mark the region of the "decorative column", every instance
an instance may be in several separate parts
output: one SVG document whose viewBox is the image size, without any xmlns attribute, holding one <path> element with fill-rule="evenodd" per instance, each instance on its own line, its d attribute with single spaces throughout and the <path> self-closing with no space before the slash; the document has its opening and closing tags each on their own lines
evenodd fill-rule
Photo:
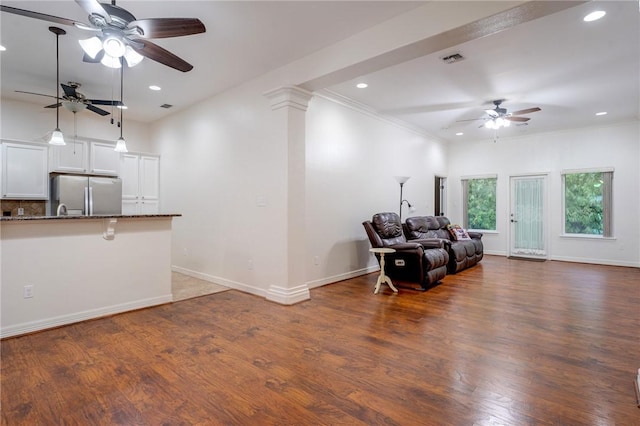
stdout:
<svg viewBox="0 0 640 426">
<path fill-rule="evenodd" d="M 306 169 L 305 146 L 305 115 L 312 93 L 296 87 L 289 86 L 275 89 L 263 94 L 270 100 L 273 112 L 273 118 L 278 128 L 278 135 L 286 139 L 287 153 L 287 203 L 286 210 L 287 214 L 285 227 L 287 233 L 286 244 L 286 283 L 273 284 L 269 287 L 266 299 L 288 305 L 310 299 L 310 294 L 306 282 L 306 230 L 305 181 Z"/>
</svg>

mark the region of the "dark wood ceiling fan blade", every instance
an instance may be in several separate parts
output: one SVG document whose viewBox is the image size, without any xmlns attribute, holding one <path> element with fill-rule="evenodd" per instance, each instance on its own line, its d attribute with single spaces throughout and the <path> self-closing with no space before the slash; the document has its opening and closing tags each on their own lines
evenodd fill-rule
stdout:
<svg viewBox="0 0 640 426">
<path fill-rule="evenodd" d="M 62 25 L 66 25 L 73 26 L 79 23 L 70 19 L 55 16 L 32 11 L 16 8 L 8 6 L 0 5 L 0 11 L 10 13 L 41 20 L 57 23 Z"/>
<path fill-rule="evenodd" d="M 105 116 L 109 114 L 109 112 L 94 106 L 90 104 L 88 104 L 87 107 L 87 109 L 98 114 L 102 116 Z"/>
<path fill-rule="evenodd" d="M 517 117 L 512 116 L 508 117 L 504 117 L 504 119 L 509 121 L 516 122 L 526 122 L 530 120 L 530 118 L 526 117 Z"/>
<path fill-rule="evenodd" d="M 513 115 L 517 115 L 533 113 L 534 112 L 541 111 L 541 108 L 537 107 L 535 107 L 533 108 L 525 109 L 512 112 L 510 113 Z"/>
<path fill-rule="evenodd" d="M 91 104 L 96 105 L 117 106 L 121 106 L 122 102 L 118 100 L 102 100 L 90 99 L 88 100 Z"/>
<path fill-rule="evenodd" d="M 14 92 L 19 93 L 21 93 L 35 95 L 48 97 L 56 99 L 58 98 L 56 96 L 44 94 L 31 92 L 17 90 Z"/>
<path fill-rule="evenodd" d="M 63 103 L 55 103 L 57 104 L 53 104 L 45 106 L 44 108 L 57 108 L 63 105 L 61 104 Z"/>
<path fill-rule="evenodd" d="M 159 38 L 166 38 L 184 36 L 207 32 L 204 25 L 198 18 L 151 18 L 133 21 L 127 25 L 127 29 L 138 28 L 141 33 L 139 37 L 144 39 Z"/>
<path fill-rule="evenodd" d="M 134 40 L 138 43 L 143 44 L 143 48 L 138 48 L 132 43 L 130 45 L 135 51 L 141 55 L 175 69 L 183 72 L 187 72 L 194 68 L 193 66 L 177 56 L 165 49 L 147 40 Z"/>
<path fill-rule="evenodd" d="M 77 98 L 78 96 L 75 88 L 71 86 L 61 83 L 60 85 L 65 93 L 65 95 L 71 98 Z"/>
<path fill-rule="evenodd" d="M 107 23 L 111 23 L 111 18 L 109 14 L 97 0 L 75 0 L 76 2 L 89 16 L 95 15 L 102 17 Z"/>
</svg>

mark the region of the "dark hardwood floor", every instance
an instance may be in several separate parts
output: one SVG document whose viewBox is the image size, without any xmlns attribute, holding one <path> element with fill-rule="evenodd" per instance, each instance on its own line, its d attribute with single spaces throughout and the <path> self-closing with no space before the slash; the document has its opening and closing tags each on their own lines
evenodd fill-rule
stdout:
<svg viewBox="0 0 640 426">
<path fill-rule="evenodd" d="M 422 293 L 401 288 L 396 296 L 387 289 L 374 296 L 376 273 L 311 290 L 312 300 L 292 306 L 282 306 L 234 290 L 1 341 L 1 415 L 3 425 L 367 425 L 640 425 L 640 410 L 636 405 L 633 380 L 640 365 L 640 269 L 553 262 L 532 262 L 487 255 L 478 266 L 443 280 L 442 284 Z"/>
</svg>

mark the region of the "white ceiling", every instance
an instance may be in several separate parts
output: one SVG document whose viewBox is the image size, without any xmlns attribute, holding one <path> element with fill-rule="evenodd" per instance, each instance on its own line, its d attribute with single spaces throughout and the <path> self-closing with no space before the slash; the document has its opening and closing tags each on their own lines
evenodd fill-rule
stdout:
<svg viewBox="0 0 640 426">
<path fill-rule="evenodd" d="M 589 2 L 509 29 L 333 86 L 329 90 L 361 103 L 378 112 L 409 123 L 443 140 L 493 138 L 493 131 L 480 127 L 483 121 L 457 121 L 481 118 L 493 99 L 505 99 L 502 106 L 512 111 L 539 106 L 543 110 L 526 116 L 532 118 L 526 126 L 512 126 L 498 132 L 500 137 L 640 119 L 640 17 L 638 0 Z M 116 3 L 139 18 L 160 17 L 198 17 L 208 29 L 205 34 L 153 41 L 194 65 L 193 71 L 182 73 L 146 59 L 137 67 L 125 70 L 125 101 L 130 107 L 126 115 L 136 120 L 149 122 L 311 53 L 381 22 L 420 6 L 422 2 L 342 1 L 310 2 L 124 1 Z M 1 43 L 8 49 L 0 55 L 2 97 L 48 105 L 47 98 L 14 93 L 19 90 L 55 95 L 55 36 L 48 31 L 49 22 L 1 12 Z M 61 37 L 61 82 L 78 81 L 84 85 L 80 91 L 90 98 L 110 99 L 114 86 L 117 94 L 119 75 L 100 65 L 83 63 L 77 39 L 87 37 L 86 32 L 72 27 L 64 27 L 68 34 Z M 82 9 L 74 1 L 2 1 L 6 5 L 86 22 Z M 584 14 L 595 9 L 606 10 L 607 16 L 589 24 L 582 21 Z M 458 52 L 467 59 L 453 64 L 443 64 L 441 57 Z M 163 86 L 162 92 L 152 92 L 146 88 L 151 84 Z M 355 84 L 361 81 L 369 83 L 368 89 L 356 89 Z M 171 111 L 159 108 L 164 103 L 176 105 Z M 608 111 L 607 116 L 595 117 L 598 111 Z"/>
<path fill-rule="evenodd" d="M 125 101 L 129 108 L 126 115 L 135 120 L 150 122 L 307 55 L 381 22 L 419 6 L 420 2 L 374 1 L 369 2 L 317 1 L 281 2 L 257 1 L 137 1 L 121 0 L 116 4 L 130 12 L 137 18 L 180 17 L 201 19 L 207 29 L 206 33 L 183 37 L 152 40 L 195 66 L 190 72 L 183 73 L 147 59 L 135 67 L 125 70 Z M 119 74 L 101 65 L 82 62 L 83 52 L 77 40 L 90 37 L 91 33 L 72 27 L 3 12 L 0 16 L 1 42 L 8 50 L 1 54 L 1 97 L 48 105 L 54 103 L 47 98 L 15 93 L 19 90 L 54 95 L 56 87 L 55 36 L 47 29 L 54 24 L 68 32 L 60 38 L 60 82 L 76 81 L 82 84 L 81 93 L 92 99 L 119 99 Z M 87 23 L 86 12 L 74 1 L 3 1 L 3 5 L 34 11 Z M 152 84 L 162 86 L 162 92 L 151 92 L 147 87 Z M 173 104 L 174 108 L 166 110 L 159 107 L 163 103 Z"/>
<path fill-rule="evenodd" d="M 510 111 L 539 107 L 543 110 L 523 116 L 532 118 L 527 124 L 499 130 L 498 137 L 515 136 L 531 133 L 640 119 L 640 14 L 638 1 L 605 1 L 587 3 L 442 51 L 407 62 L 331 87 L 332 91 L 367 105 L 377 111 L 410 123 L 444 140 L 474 140 L 494 137 L 494 131 L 481 127 L 485 120 L 457 122 L 463 120 L 485 117 L 484 109 L 493 109 L 492 99 L 505 99 L 502 105 Z M 592 10 L 603 10 L 608 13 L 599 21 L 585 23 L 582 18 Z M 440 59 L 453 53 L 461 53 L 466 60 L 447 65 Z M 356 89 L 355 84 L 361 81 L 369 83 L 368 89 Z M 594 116 L 601 111 L 609 112 L 606 116 Z M 464 136 L 455 136 L 462 131 Z"/>
</svg>

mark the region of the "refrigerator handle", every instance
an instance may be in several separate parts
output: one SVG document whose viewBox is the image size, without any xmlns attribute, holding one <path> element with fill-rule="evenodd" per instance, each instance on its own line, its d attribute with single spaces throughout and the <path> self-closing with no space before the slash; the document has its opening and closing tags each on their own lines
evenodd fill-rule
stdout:
<svg viewBox="0 0 640 426">
<path fill-rule="evenodd" d="M 91 187 L 88 188 L 89 194 L 89 215 L 93 215 L 93 188 Z"/>
<path fill-rule="evenodd" d="M 84 189 L 84 214 L 86 215 L 90 215 L 89 208 L 89 189 L 90 188 L 86 187 Z"/>
</svg>

